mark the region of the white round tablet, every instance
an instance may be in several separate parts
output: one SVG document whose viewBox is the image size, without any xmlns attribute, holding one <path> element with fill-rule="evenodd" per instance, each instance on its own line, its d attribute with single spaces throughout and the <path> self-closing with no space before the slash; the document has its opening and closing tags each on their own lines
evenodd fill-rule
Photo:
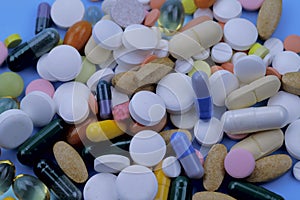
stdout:
<svg viewBox="0 0 300 200">
<path fill-rule="evenodd" d="M 56 112 L 55 102 L 54 101 L 50 96 L 43 92 L 39 91 L 33 91 L 25 96 L 21 101 L 20 104 L 20 109 L 27 113 L 31 119 L 35 127 L 41 127 L 46 125 L 50 123 Z"/>
<path fill-rule="evenodd" d="M 164 102 L 161 97 L 156 94 L 152 92 L 146 91 L 141 91 L 134 94 L 130 101 L 129 106 L 130 115 L 132 116 L 135 121 L 145 126 L 153 126 L 159 123 L 165 115 L 166 113 L 166 108 Z"/>
<path fill-rule="evenodd" d="M 150 167 L 150 166 L 154 166 L 158 164 L 163 158 L 166 152 L 166 144 L 164 140 L 157 132 L 150 130 L 145 130 L 137 133 L 132 139 L 129 148 L 129 152 L 132 159 L 132 160 L 138 164 Z"/>
<path fill-rule="evenodd" d="M 291 156 L 299 160 L 300 160 L 300 145 L 299 147 L 300 140 L 300 136 L 299 132 L 300 128 L 300 120 L 295 120 L 297 121 L 292 122 L 288 127 L 285 132 L 285 145 L 288 152 Z"/>
<path fill-rule="evenodd" d="M 284 45 L 282 41 L 280 39 L 276 38 L 270 38 L 264 42 L 264 46 L 269 49 L 269 53 L 273 56 L 274 56 L 278 53 L 282 52 L 284 49 Z"/>
<path fill-rule="evenodd" d="M 287 124 L 292 122 L 296 120 L 300 117 L 300 100 L 299 96 L 289 93 L 283 91 L 279 91 L 277 94 L 269 98 L 267 106 L 268 105 L 269 106 L 279 105 L 285 108 L 288 112 Z"/>
<path fill-rule="evenodd" d="M 198 114 L 194 106 L 192 106 L 192 108 L 188 111 L 184 113 L 180 114 L 170 114 L 170 119 L 173 125 L 177 127 L 177 128 L 186 129 L 192 129 L 197 121 L 198 121 Z"/>
<path fill-rule="evenodd" d="M 213 117 L 208 121 L 198 120 L 198 121 L 195 125 L 194 130 L 194 134 L 197 141 L 204 146 L 211 146 L 221 141 L 223 137 L 223 130 L 222 123 L 217 119 Z"/>
<path fill-rule="evenodd" d="M 110 82 L 112 78 L 113 78 L 115 74 L 112 70 L 113 69 L 108 68 L 104 68 L 104 69 L 99 70 L 94 73 L 87 81 L 87 85 L 90 89 L 92 92 L 96 92 L 97 85 L 100 80 L 104 80 L 108 82 Z"/>
<path fill-rule="evenodd" d="M 51 8 L 51 12 L 50 13 L 52 21 L 59 27 L 65 29 L 70 27 L 77 22 L 83 19 L 85 11 L 85 9 L 84 5 L 81 0 L 73 1 L 75 0 L 57 0 L 52 4 Z"/>
<path fill-rule="evenodd" d="M 300 59 L 299 55 L 294 52 L 290 51 L 283 51 L 281 52 L 276 54 L 273 59 L 272 64 L 273 68 L 274 68 L 282 75 L 283 75 L 289 72 L 297 72 L 300 68 Z"/>
<path fill-rule="evenodd" d="M 156 94 L 160 96 L 164 101 L 168 112 L 173 114 L 177 114 L 184 113 L 190 110 L 191 108 L 194 104 L 194 100 L 196 97 L 193 88 L 192 89 L 191 77 L 188 76 L 184 74 L 178 73 L 170 73 L 163 78 L 158 82 L 156 90 Z"/>
<path fill-rule="evenodd" d="M 179 162 L 176 157 L 172 156 L 165 158 L 162 163 L 162 169 L 165 175 L 171 178 L 175 178 L 179 176 L 181 172 L 181 166 Z"/>
<path fill-rule="evenodd" d="M 9 149 L 13 149 L 17 147 L 27 140 L 30 136 L 32 134 L 33 128 L 33 124 L 31 119 L 30 118 L 24 111 L 16 109 L 10 109 L 0 114 L 0 147 L 2 148 Z"/>
<path fill-rule="evenodd" d="M 91 177 L 86 183 L 84 187 L 83 194 L 84 199 L 87 200 L 119 200 L 116 187 L 116 182 L 117 176 L 107 173 L 100 173 Z"/>
<path fill-rule="evenodd" d="M 250 21 L 246 19 L 242 18 L 235 18 L 230 20 L 225 24 L 224 29 L 224 38 L 225 42 L 231 46 L 234 50 L 242 51 L 247 50 L 255 43 L 258 37 L 258 32 L 254 24 Z"/>
<path fill-rule="evenodd" d="M 121 155 L 113 154 L 106 154 L 108 155 L 104 155 L 97 157 L 94 161 L 94 167 L 95 171 L 102 173 L 118 173 L 128 166 L 130 166 L 130 160 L 126 157 Z"/>
<path fill-rule="evenodd" d="M 37 63 L 37 71 L 40 77 L 46 80 L 53 81 L 57 81 L 57 79 L 52 76 L 48 71 L 49 61 L 47 60 L 48 56 L 49 53 L 47 53 L 45 54 L 39 58 L 38 62 Z"/>
<path fill-rule="evenodd" d="M 237 61 L 238 60 L 243 57 L 246 56 L 247 56 L 247 54 L 243 52 L 238 52 L 234 53 L 231 59 L 231 62 L 234 66 Z"/>
<path fill-rule="evenodd" d="M 175 71 L 179 73 L 183 73 L 183 74 L 187 73 L 192 70 L 194 64 L 194 60 L 191 58 L 190 58 L 186 60 L 177 59 L 175 63 Z"/>
<path fill-rule="evenodd" d="M 242 6 L 240 2 L 236 0 L 219 0 L 215 2 L 213 6 L 213 12 L 214 18 L 221 22 L 226 23 L 227 21 L 231 19 L 240 17 L 242 13 Z"/>
<path fill-rule="evenodd" d="M 151 170 L 146 167 L 138 165 L 132 165 L 122 170 L 118 176 L 116 182 L 118 197 L 119 199 L 134 200 L 150 200 L 154 199 L 158 190 L 158 183 L 156 178 L 154 174 Z"/>
<path fill-rule="evenodd" d="M 168 57 L 169 55 L 169 41 L 167 40 L 162 39 L 160 40 L 159 41 L 157 47 L 156 47 L 154 52 L 153 54 L 157 56 L 159 58 Z"/>
<path fill-rule="evenodd" d="M 113 50 L 117 49 L 122 45 L 122 41 L 123 31 L 121 27 L 117 24 L 114 22 L 110 20 L 99 20 L 94 26 L 93 28 L 92 35 L 94 39 L 96 42 L 97 43 L 104 48 L 109 50 Z"/>
<path fill-rule="evenodd" d="M 204 16 L 208 16 L 209 17 L 213 20 L 213 11 L 209 8 L 204 8 L 206 9 L 200 8 L 199 8 L 193 13 L 193 17 L 194 19 L 200 17 Z"/>
<path fill-rule="evenodd" d="M 60 81 L 69 81 L 77 77 L 77 76 L 80 72 L 82 68 L 82 59 L 78 51 L 73 47 L 69 45 L 59 45 L 51 50 L 47 57 L 47 60 L 49 64 L 48 71 L 53 77 Z"/>
<path fill-rule="evenodd" d="M 215 45 L 214 45 L 211 51 L 211 57 L 214 62 L 219 63 L 223 63 L 228 62 L 231 58 L 233 53 L 232 49 L 227 43 L 221 42 Z"/>
<path fill-rule="evenodd" d="M 298 161 L 293 167 L 293 174 L 296 179 L 300 181 L 300 161 Z"/>
</svg>

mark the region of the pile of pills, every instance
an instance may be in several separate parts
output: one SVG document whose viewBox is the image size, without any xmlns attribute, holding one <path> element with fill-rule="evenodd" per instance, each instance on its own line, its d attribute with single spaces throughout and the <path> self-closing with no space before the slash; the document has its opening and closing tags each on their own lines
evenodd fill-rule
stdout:
<svg viewBox="0 0 300 200">
<path fill-rule="evenodd" d="M 50 200 L 50 193 L 55 199 L 74 200 L 154 200 L 200 200 L 204 199 L 281 200 L 283 196 L 260 185 L 266 182 L 273 181 L 292 171 L 296 180 L 300 180 L 300 143 L 300 71 L 300 35 L 291 35 L 282 41 L 272 36 L 280 20 L 283 0 L 105 0 L 87 8 L 81 0 L 56 0 L 51 5 L 45 2 L 38 4 L 35 35 L 23 44 L 20 34 L 12 34 L 0 43 L 0 64 L 11 71 L 0 74 L 0 146 L 3 150 L 2 154 L 16 150 L 18 162 L 32 168 L 35 176 L 23 174 L 15 176 L 15 166 L 11 161 L 0 159 L 0 195 L 4 195 L 5 200 L 21 199 L 28 200 Z M 31 67 L 39 77 L 26 85 L 19 72 Z M 256 24 L 240 16 L 244 10 L 258 13 Z M 192 19 L 184 23 L 187 14 Z M 224 145 L 225 140 L 234 145 Z M 8 196 L 9 191 L 13 191 L 14 195 Z"/>
</svg>

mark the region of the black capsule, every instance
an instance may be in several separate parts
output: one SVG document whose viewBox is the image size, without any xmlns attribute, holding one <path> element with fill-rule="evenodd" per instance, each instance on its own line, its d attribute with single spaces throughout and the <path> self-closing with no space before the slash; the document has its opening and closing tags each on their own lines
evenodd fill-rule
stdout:
<svg viewBox="0 0 300 200">
<path fill-rule="evenodd" d="M 107 81 L 103 80 L 100 80 L 97 86 L 97 98 L 99 110 L 99 117 L 102 119 L 109 119 L 112 117 L 111 104 L 111 98 L 112 100 L 111 93 L 110 85 Z"/>
<path fill-rule="evenodd" d="M 36 21 L 35 34 L 37 34 L 44 30 L 45 29 L 50 27 L 51 26 L 51 22 L 50 13 L 51 7 L 48 3 L 44 2 L 41 2 L 38 7 L 38 11 Z"/>
<path fill-rule="evenodd" d="M 15 167 L 12 162 L 11 162 L 8 160 L 4 160 L 0 161 L 0 196 L 6 192 L 10 187 L 13 182 L 13 180 L 15 176 Z"/>
<path fill-rule="evenodd" d="M 169 194 L 169 200 L 191 200 L 192 198 L 192 190 L 190 181 L 187 177 L 183 176 L 178 176 L 174 181 L 173 179 L 171 186 Z"/>
</svg>

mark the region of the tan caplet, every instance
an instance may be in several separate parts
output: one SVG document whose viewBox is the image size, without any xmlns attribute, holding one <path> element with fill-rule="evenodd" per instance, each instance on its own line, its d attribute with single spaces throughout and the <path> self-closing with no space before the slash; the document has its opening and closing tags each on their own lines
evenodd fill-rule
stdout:
<svg viewBox="0 0 300 200">
<path fill-rule="evenodd" d="M 300 95 L 300 72 L 291 72 L 284 74 L 282 77 L 282 87 L 284 91 L 297 95 Z"/>
<path fill-rule="evenodd" d="M 236 199 L 226 194 L 221 193 L 217 192 L 198 192 L 193 195 L 192 200 L 236 200 Z"/>
</svg>

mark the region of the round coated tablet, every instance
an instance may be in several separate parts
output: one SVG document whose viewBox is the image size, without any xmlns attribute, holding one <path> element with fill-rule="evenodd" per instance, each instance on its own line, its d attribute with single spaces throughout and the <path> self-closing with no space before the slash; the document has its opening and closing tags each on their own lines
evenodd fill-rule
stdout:
<svg viewBox="0 0 300 200">
<path fill-rule="evenodd" d="M 49 62 L 48 59 L 48 54 L 50 53 L 47 53 L 45 54 L 39 58 L 38 62 L 37 63 L 37 72 L 41 78 L 42 78 L 49 81 L 57 81 L 57 79 L 52 76 L 48 71 Z"/>
<path fill-rule="evenodd" d="M 117 176 L 107 173 L 99 173 L 89 178 L 89 179 L 86 183 L 83 190 L 83 196 L 85 200 L 101 200 L 99 199 L 107 200 L 119 200 L 116 187 L 116 182 Z"/>
<path fill-rule="evenodd" d="M 64 29 L 70 27 L 77 22 L 83 19 L 85 11 L 85 9 L 84 5 L 81 0 L 56 0 L 52 5 L 50 14 L 51 16 L 52 21 L 59 27 Z"/>
<path fill-rule="evenodd" d="M 283 75 L 289 72 L 295 72 L 299 70 L 300 68 L 300 59 L 299 55 L 294 52 L 290 51 L 283 51 L 281 52 L 276 54 L 273 59 L 272 64 L 273 68 L 274 68 L 282 75 Z"/>
<path fill-rule="evenodd" d="M 31 81 L 26 88 L 25 94 L 27 95 L 28 94 L 31 92 L 35 91 L 39 91 L 43 92 L 51 97 L 53 97 L 55 91 L 54 87 L 48 80 L 42 79 L 38 79 Z"/>
<path fill-rule="evenodd" d="M 181 172 L 181 166 L 179 162 L 176 157 L 172 156 L 165 158 L 162 163 L 162 169 L 165 175 L 171 178 L 175 178 L 179 176 Z"/>
<path fill-rule="evenodd" d="M 56 112 L 55 102 L 54 101 L 50 96 L 43 92 L 39 91 L 33 91 L 25 96 L 21 101 L 20 104 L 20 109 L 22 110 L 27 114 L 28 114 L 32 121 L 35 127 L 41 127 L 46 125 L 50 123 Z"/>
<path fill-rule="evenodd" d="M 16 109 L 11 109 L 1 113 L 0 118 L 0 147 L 7 149 L 13 149 L 17 147 L 27 140 L 30 136 L 32 134 L 33 128 L 33 124 L 31 119 L 30 118 L 24 111 Z"/>
<path fill-rule="evenodd" d="M 245 56 L 237 60 L 234 67 L 234 73 L 239 80 L 244 83 L 250 83 L 256 80 L 265 76 L 266 72 L 266 66 L 262 59 L 258 56 L 254 55 L 248 55 L 250 56 Z"/>
<path fill-rule="evenodd" d="M 148 126 L 152 126 L 158 124 L 166 114 L 166 108 L 164 102 L 161 97 L 156 94 L 152 92 L 146 91 L 142 91 L 135 93 L 131 100 L 129 106 L 129 110 L 131 115 L 135 121 L 143 125 Z"/>
<path fill-rule="evenodd" d="M 234 66 L 237 61 L 238 60 L 243 57 L 246 56 L 247 56 L 247 54 L 243 52 L 238 52 L 234 53 L 231 59 L 231 62 Z"/>
<path fill-rule="evenodd" d="M 99 81 L 100 80 L 104 80 L 108 82 L 110 82 L 114 75 L 115 75 L 111 68 L 105 68 L 95 72 L 87 81 L 87 85 L 90 89 L 91 91 L 95 92 L 96 90 L 97 85 Z"/>
<path fill-rule="evenodd" d="M 227 173 L 234 178 L 244 178 L 250 175 L 253 171 L 255 167 L 255 160 L 252 154 L 248 151 L 244 149 L 238 148 L 230 151 L 226 156 L 224 162 L 224 166 Z"/>
<path fill-rule="evenodd" d="M 122 45 L 122 41 L 123 31 L 121 27 L 117 24 L 114 22 L 110 20 L 101 20 L 97 22 L 93 28 L 92 36 L 93 36 L 95 41 L 101 46 L 106 49 L 110 50 L 114 50 L 118 48 Z"/>
<path fill-rule="evenodd" d="M 158 164 L 163 158 L 166 152 L 166 144 L 164 140 L 157 132 L 150 130 L 145 130 L 137 133 L 132 139 L 129 148 L 130 155 L 134 162 L 141 165 L 148 166 L 154 166 Z"/>
<path fill-rule="evenodd" d="M 9 96 L 13 98 L 20 96 L 23 91 L 24 87 L 24 82 L 22 78 L 18 73 L 12 72 L 5 72 L 1 74 L 0 75 L 0 97 Z"/>
<path fill-rule="evenodd" d="M 109 155 L 105 155 L 97 157 L 94 161 L 94 167 L 95 171 L 102 173 L 118 173 L 124 169 L 125 168 L 130 166 L 130 160 L 126 157 L 121 155 L 113 154 L 107 154 Z"/>
<path fill-rule="evenodd" d="M 287 36 L 284 41 L 284 49 L 290 51 L 292 51 L 296 53 L 300 53 L 300 36 L 296 35 L 297 34 L 293 34 L 288 36 Z"/>
<path fill-rule="evenodd" d="M 270 38 L 264 42 L 264 46 L 269 49 L 269 53 L 274 56 L 278 53 L 282 52 L 284 48 L 284 44 L 283 43 L 280 39 L 276 38 Z"/>
<path fill-rule="evenodd" d="M 238 0 L 241 4 L 242 6 L 245 10 L 254 11 L 259 9 L 264 1 L 265 0 L 250 0 L 252 1 L 246 0 Z"/>
<path fill-rule="evenodd" d="M 300 181 L 300 161 L 298 161 L 293 167 L 293 174 L 295 178 L 299 181 Z"/>
<path fill-rule="evenodd" d="M 228 62 L 231 58 L 233 53 L 232 48 L 226 43 L 223 42 L 219 43 L 214 46 L 213 47 L 211 51 L 211 57 L 214 62 L 219 63 L 223 63 Z"/>
<path fill-rule="evenodd" d="M 69 81 L 75 78 L 80 72 L 82 67 L 81 63 L 82 63 L 81 57 L 78 51 L 73 47 L 69 45 L 59 45 L 51 50 L 47 57 L 47 61 L 49 62 L 48 71 L 54 78 L 60 81 Z"/>
<path fill-rule="evenodd" d="M 8 55 L 8 50 L 4 43 L 1 41 L 0 42 L 0 67 L 6 59 Z"/>
<path fill-rule="evenodd" d="M 242 6 L 240 2 L 236 0 L 228 0 L 222 1 L 218 0 L 220 1 L 216 1 L 213 6 L 213 10 L 214 18 L 221 22 L 225 23 L 229 20 L 231 19 L 240 17 L 242 13 Z"/>
<path fill-rule="evenodd" d="M 300 121 L 299 119 L 291 123 L 288 127 L 285 132 L 285 145 L 287 150 L 290 155 L 298 160 L 300 160 L 300 145 L 299 147 L 300 139 L 299 131 L 300 129 Z"/>
<path fill-rule="evenodd" d="M 231 46 L 234 50 L 242 51 L 247 50 L 255 43 L 258 37 L 258 32 L 254 24 L 250 21 L 246 19 L 242 18 L 235 18 L 230 20 L 225 24 L 224 29 L 224 38 L 225 42 Z"/>
<path fill-rule="evenodd" d="M 194 63 L 193 59 L 191 58 L 187 59 L 189 60 L 185 60 L 177 59 L 175 63 L 175 71 L 179 73 L 183 73 L 184 74 L 190 72 L 192 70 Z"/>
<path fill-rule="evenodd" d="M 118 197 L 119 199 L 136 200 L 143 200 L 141 199 L 147 200 L 154 199 L 158 190 L 158 183 L 156 178 L 154 174 L 151 170 L 146 167 L 138 165 L 132 165 L 122 170 L 118 176 L 116 182 Z"/>
<path fill-rule="evenodd" d="M 204 146 L 211 146 L 221 141 L 223 137 L 223 132 L 222 128 L 223 128 L 221 123 L 218 119 L 213 117 L 208 121 L 198 120 L 194 127 L 194 131 L 195 137 L 198 142 Z"/>
<path fill-rule="evenodd" d="M 192 129 L 197 121 L 198 121 L 198 115 L 194 106 L 190 109 L 190 110 L 184 113 L 180 114 L 170 114 L 170 119 L 173 125 L 177 127 L 177 128 L 186 129 Z"/>
</svg>

